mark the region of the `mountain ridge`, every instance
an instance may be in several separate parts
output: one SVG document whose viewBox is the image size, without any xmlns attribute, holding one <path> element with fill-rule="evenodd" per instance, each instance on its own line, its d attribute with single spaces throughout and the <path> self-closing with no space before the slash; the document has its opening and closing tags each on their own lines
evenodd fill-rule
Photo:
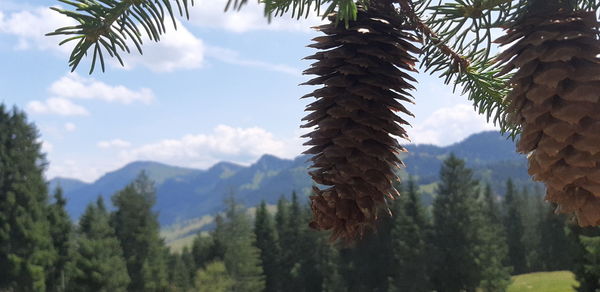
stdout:
<svg viewBox="0 0 600 292">
<path fill-rule="evenodd" d="M 93 201 L 100 194 L 110 203 L 109 197 L 132 181 L 142 169 L 156 182 L 157 194 L 156 210 L 162 225 L 168 225 L 194 218 L 219 212 L 223 207 L 223 199 L 230 194 L 235 194 L 236 198 L 247 206 L 256 206 L 262 199 L 273 205 L 280 196 L 288 196 L 293 192 L 298 192 L 305 201 L 313 183 L 307 173 L 309 156 L 299 156 L 293 159 L 282 159 L 266 153 L 250 166 L 244 166 L 230 162 L 220 162 L 204 170 L 176 166 L 150 161 L 136 161 L 128 164 L 119 169 L 107 173 L 92 183 L 88 183 L 66 178 L 55 178 L 50 181 L 51 189 L 60 184 L 68 200 L 67 209 L 72 218 L 78 218 L 88 203 Z M 405 145 L 409 152 L 400 154 L 407 167 L 400 170 L 400 176 L 405 179 L 409 174 L 417 179 L 420 185 L 435 183 L 442 160 L 452 153 L 465 160 L 468 166 L 474 169 L 477 177 L 483 180 L 493 180 L 492 187 L 496 192 L 501 193 L 503 189 L 503 180 L 511 176 L 519 185 L 531 183 L 527 171 L 527 163 L 525 157 L 515 152 L 514 143 L 493 130 L 472 135 L 460 142 L 445 146 L 440 146 L 425 144 L 413 144 Z"/>
</svg>

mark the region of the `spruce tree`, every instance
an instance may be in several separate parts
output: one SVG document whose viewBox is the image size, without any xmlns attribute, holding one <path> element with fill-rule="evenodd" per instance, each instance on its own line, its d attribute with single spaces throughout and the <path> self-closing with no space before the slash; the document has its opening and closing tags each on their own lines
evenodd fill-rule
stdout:
<svg viewBox="0 0 600 292">
<path fill-rule="evenodd" d="M 49 206 L 48 219 L 53 246 L 57 256 L 56 260 L 52 266 L 47 269 L 47 282 L 46 286 L 48 291 L 65 291 L 69 276 L 67 268 L 72 256 L 72 232 L 73 228 L 71 220 L 65 208 L 67 202 L 63 195 L 62 189 L 60 187 L 55 190 L 53 204 Z"/>
<path fill-rule="evenodd" d="M 526 251 L 523 242 L 524 233 L 523 218 L 521 211 L 521 205 L 522 201 L 519 197 L 516 189 L 511 179 L 508 179 L 506 183 L 506 193 L 504 197 L 504 223 L 508 248 L 508 254 L 507 263 L 513 267 L 512 274 L 519 274 L 527 272 L 526 257 Z"/>
<path fill-rule="evenodd" d="M 222 218 L 218 215 L 215 220 L 216 222 L 216 227 L 214 232 L 210 234 L 200 233 L 195 237 L 193 242 L 191 251 L 191 255 L 193 259 L 195 271 L 197 269 L 203 268 L 207 263 L 218 260 L 223 260 L 224 252 L 224 248 L 220 241 L 219 242 L 216 235 L 221 227 L 222 229 Z"/>
<path fill-rule="evenodd" d="M 112 215 L 111 222 L 115 229 L 117 237 L 120 241 L 127 264 L 127 268 L 131 281 L 128 289 L 132 291 L 163 291 L 167 285 L 166 259 L 163 252 L 164 243 L 160 236 L 157 215 L 152 209 L 156 199 L 156 192 L 153 183 L 143 171 L 134 181 L 112 197 L 112 201 L 116 209 Z"/>
<path fill-rule="evenodd" d="M 263 200 L 260 205 L 256 210 L 254 230 L 256 238 L 256 246 L 260 249 L 262 266 L 264 271 L 265 279 L 265 291 L 269 292 L 276 291 L 281 291 L 281 285 L 282 275 L 279 264 L 279 260 L 281 253 L 276 236 L 276 233 L 272 216 L 267 209 L 266 204 Z"/>
<path fill-rule="evenodd" d="M 477 220 L 479 245 L 477 251 L 480 264 L 480 282 L 479 287 L 485 292 L 496 292 L 505 291 L 510 283 L 510 267 L 505 266 L 508 249 L 504 232 L 501 222 L 501 214 L 495 199 L 492 193 L 491 188 L 488 183 L 484 191 L 482 200 L 479 201 L 480 207 L 476 219 Z"/>
<path fill-rule="evenodd" d="M 473 291 L 479 284 L 481 280 L 480 269 L 481 268 L 477 252 L 480 245 L 477 218 L 478 207 L 477 200 L 477 182 L 473 179 L 471 170 L 465 167 L 465 162 L 452 155 L 444 161 L 440 171 L 440 183 L 437 189 L 437 195 L 433 203 L 433 229 L 432 242 L 434 255 L 432 281 L 436 290 L 441 291 L 454 292 L 463 291 Z"/>
<path fill-rule="evenodd" d="M 261 264 L 260 251 L 255 245 L 256 239 L 251 226 L 250 219 L 243 208 L 236 203 L 232 196 L 226 200 L 227 207 L 225 220 L 222 224 L 220 231 L 215 233 L 219 241 L 223 243 L 224 247 L 224 262 L 228 273 L 234 282 L 232 291 L 239 292 L 264 291 L 265 285 L 263 271 Z"/>
<path fill-rule="evenodd" d="M 567 270 L 571 270 L 574 264 L 573 257 L 575 246 L 575 244 L 572 239 L 567 236 L 566 229 L 567 216 L 554 214 L 555 204 L 549 204 L 544 207 L 545 210 L 542 219 L 539 223 L 538 228 L 540 235 L 539 253 L 543 270 L 548 271 Z"/>
<path fill-rule="evenodd" d="M 598 255 L 600 250 L 598 244 L 600 237 L 600 228 L 596 227 L 592 228 L 584 228 L 570 224 L 568 231 L 568 236 L 572 239 L 575 244 L 575 249 L 573 254 L 574 266 L 572 270 L 579 285 L 576 290 L 579 292 L 595 292 L 600 290 L 600 274 L 597 269 L 589 268 L 600 263 Z"/>
<path fill-rule="evenodd" d="M 192 279 L 190 276 L 190 272 L 186 264 L 183 259 L 182 255 L 178 254 L 168 254 L 169 280 L 169 291 L 176 292 L 184 292 L 189 291 L 192 285 Z"/>
<path fill-rule="evenodd" d="M 24 113 L 16 109 L 8 110 L 4 105 L 0 104 L 0 270 L 2 274 L 0 278 L 0 290 L 35 291 L 45 291 L 46 269 L 53 265 L 56 256 L 53 250 L 48 221 L 48 198 L 47 187 L 43 175 L 46 164 L 45 156 L 41 152 L 38 132 L 34 125 L 29 123 Z"/>
<path fill-rule="evenodd" d="M 108 292 L 125 292 L 130 281 L 127 271 L 126 264 L 120 243 L 116 237 L 114 230 L 109 224 L 109 215 L 104 205 L 102 197 L 99 197 L 97 203 L 88 205 L 84 213 L 80 218 L 77 242 L 77 247 L 73 261 L 73 273 L 68 290 L 85 292 L 89 291 Z"/>
<path fill-rule="evenodd" d="M 235 282 L 232 278 L 228 273 L 226 269 L 225 264 L 221 261 L 215 261 L 206 264 L 205 268 L 198 270 L 198 271 L 195 277 L 195 291 L 200 292 L 223 292 L 238 291 L 234 289 L 233 291 Z"/>
<path fill-rule="evenodd" d="M 430 285 L 430 281 L 428 272 L 428 251 L 426 243 L 427 221 L 426 215 L 422 207 L 414 179 L 411 177 L 408 181 L 407 187 L 400 198 L 396 200 L 392 206 L 393 216 L 391 234 L 391 256 L 393 259 L 393 265 L 389 268 L 392 272 L 390 279 L 390 286 L 388 290 L 393 291 L 404 291 L 408 292 L 429 291 Z"/>
</svg>

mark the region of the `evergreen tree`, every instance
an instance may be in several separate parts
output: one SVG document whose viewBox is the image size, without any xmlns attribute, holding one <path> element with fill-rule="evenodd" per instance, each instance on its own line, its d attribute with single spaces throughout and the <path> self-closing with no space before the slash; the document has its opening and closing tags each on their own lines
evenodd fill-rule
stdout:
<svg viewBox="0 0 600 292">
<path fill-rule="evenodd" d="M 508 179 L 506 183 L 506 193 L 504 199 L 504 208 L 505 212 L 504 219 L 504 223 L 508 248 L 508 254 L 507 261 L 508 265 L 513 267 L 513 274 L 519 274 L 527 272 L 526 259 L 526 252 L 523 243 L 524 229 L 523 222 L 523 218 L 520 207 L 522 202 L 519 198 L 515 187 L 511 179 Z"/>
<path fill-rule="evenodd" d="M 261 266 L 260 251 L 255 245 L 256 239 L 251 226 L 250 220 L 244 209 L 239 206 L 231 196 L 226 201 L 227 205 L 226 216 L 225 220 L 221 224 L 219 232 L 214 232 L 218 240 L 223 243 L 225 249 L 224 258 L 225 267 L 234 283 L 231 291 L 238 292 L 264 291 L 265 287 L 263 271 Z"/>
<path fill-rule="evenodd" d="M 599 241 L 600 237 L 600 228 L 596 227 L 583 228 L 575 225 L 570 225 L 568 231 L 568 236 L 572 239 L 575 244 L 575 249 L 573 255 L 574 266 L 572 271 L 575 275 L 576 279 L 579 284 L 577 288 L 577 292 L 596 292 L 600 290 L 600 274 L 597 268 L 600 263 L 599 259 L 600 249 Z"/>
<path fill-rule="evenodd" d="M 526 272 L 531 272 L 544 270 L 544 262 L 545 260 L 540 253 L 541 251 L 540 245 L 542 244 L 541 239 L 541 232 L 540 227 L 544 218 L 546 215 L 547 206 L 544 200 L 542 191 L 535 187 L 532 193 L 527 187 L 524 186 L 519 196 L 521 201 L 519 211 L 522 216 L 523 225 L 524 229 L 524 233 L 522 241 L 526 256 Z"/>
<path fill-rule="evenodd" d="M 54 203 L 49 206 L 48 219 L 53 246 L 57 256 L 56 260 L 52 266 L 47 269 L 47 281 L 46 285 L 49 291 L 65 291 L 68 279 L 67 268 L 72 255 L 71 240 L 72 242 L 72 224 L 69 216 L 65 209 L 66 205 L 66 200 L 63 196 L 62 190 L 60 187 L 55 190 L 54 197 Z"/>
<path fill-rule="evenodd" d="M 224 254 L 224 248 L 220 241 L 216 238 L 220 236 L 216 235 L 222 227 L 222 217 L 218 214 L 215 219 L 216 223 L 216 227 L 215 231 L 211 234 L 199 233 L 194 239 L 192 246 L 191 255 L 193 259 L 194 265 L 194 270 L 196 270 L 204 267 L 207 263 L 218 260 L 222 261 Z"/>
<path fill-rule="evenodd" d="M 496 292 L 505 291 L 510 283 L 510 267 L 506 267 L 504 264 L 506 260 L 508 249 L 501 220 L 501 215 L 495 199 L 488 184 L 484 191 L 483 198 L 480 202 L 481 206 L 477 215 L 478 236 L 479 243 L 477 251 L 479 257 L 481 278 L 479 286 L 484 292 Z"/>
<path fill-rule="evenodd" d="M 115 229 L 117 237 L 121 243 L 127 264 L 127 270 L 131 279 L 128 289 L 132 291 L 161 291 L 167 287 L 167 281 L 166 260 L 163 253 L 164 243 L 159 234 L 159 225 L 156 213 L 152 211 L 156 195 L 154 185 L 143 171 L 134 181 L 112 197 L 113 204 L 117 209 L 112 215 L 112 223 Z"/>
<path fill-rule="evenodd" d="M 195 276 L 197 268 L 194 259 L 194 257 L 189 247 L 185 246 L 187 247 L 184 247 L 181 253 L 181 258 L 185 267 L 185 269 L 188 273 L 188 274 L 187 278 L 190 280 L 189 284 L 191 288 L 193 285 L 193 280 Z"/>
<path fill-rule="evenodd" d="M 433 238 L 434 256 L 432 280 L 435 288 L 439 291 L 455 292 L 462 291 L 473 291 L 481 282 L 480 264 L 477 252 L 480 245 L 477 219 L 478 205 L 476 200 L 477 196 L 477 183 L 472 177 L 472 171 L 466 167 L 463 161 L 452 155 L 444 161 L 440 171 L 440 183 L 437 190 L 437 195 L 433 203 Z"/>
<path fill-rule="evenodd" d="M 390 278 L 391 285 L 388 290 L 393 291 L 404 291 L 408 292 L 415 291 L 430 291 L 430 281 L 428 271 L 428 252 L 426 241 L 427 218 L 420 202 L 414 179 L 409 178 L 407 187 L 402 196 L 394 202 L 392 210 L 394 214 L 391 232 L 391 255 L 393 258 L 393 264 L 391 267 L 392 275 Z"/>
<path fill-rule="evenodd" d="M 217 261 L 213 262 L 207 263 L 205 267 L 197 272 L 195 279 L 195 291 L 200 292 L 225 292 L 236 291 L 233 290 L 235 282 L 232 278 L 228 273 L 226 269 L 225 264 L 221 261 Z"/>
<path fill-rule="evenodd" d="M 114 230 L 109 224 L 109 215 L 103 203 L 102 197 L 99 198 L 96 204 L 90 204 L 80 219 L 78 232 L 77 247 L 73 262 L 73 273 L 68 290 L 85 292 L 89 291 L 108 292 L 125 292 L 130 281 L 127 271 L 125 260 L 123 256 L 121 245 L 115 235 Z"/>
<path fill-rule="evenodd" d="M 186 264 L 183 259 L 182 255 L 176 254 L 168 254 L 169 262 L 169 291 L 178 292 L 182 292 L 189 291 L 192 285 L 192 278 L 190 278 L 190 272 Z"/>
<path fill-rule="evenodd" d="M 568 270 L 573 269 L 573 256 L 575 247 L 575 243 L 567 236 L 566 229 L 567 216 L 563 215 L 557 215 L 553 212 L 557 205 L 554 204 L 545 206 L 545 213 L 538 226 L 538 228 L 540 235 L 539 253 L 543 270 L 547 271 Z"/>
<path fill-rule="evenodd" d="M 281 254 L 277 239 L 273 220 L 266 207 L 266 204 L 263 200 L 260 205 L 256 210 L 254 231 L 256 238 L 256 246 L 260 249 L 262 265 L 265 277 L 265 291 L 269 292 L 274 291 L 281 291 L 281 283 L 282 277 L 279 265 L 279 258 Z"/>
<path fill-rule="evenodd" d="M 53 250 L 48 221 L 48 197 L 47 188 L 43 175 L 46 164 L 45 156 L 41 152 L 41 145 L 37 140 L 39 136 L 37 130 L 33 124 L 29 124 L 24 113 L 15 109 L 8 111 L 4 105 L 0 104 L 0 270 L 2 274 L 0 278 L 0 290 L 35 291 L 44 291 L 46 279 L 45 270 L 52 265 L 56 257 Z"/>
</svg>

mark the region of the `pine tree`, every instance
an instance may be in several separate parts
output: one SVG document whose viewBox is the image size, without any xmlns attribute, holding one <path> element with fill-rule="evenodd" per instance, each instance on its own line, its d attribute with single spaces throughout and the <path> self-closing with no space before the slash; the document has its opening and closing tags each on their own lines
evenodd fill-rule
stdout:
<svg viewBox="0 0 600 292">
<path fill-rule="evenodd" d="M 65 291 L 69 276 L 67 268 L 72 256 L 72 230 L 73 228 L 71 220 L 65 208 L 67 202 L 63 195 L 62 189 L 60 187 L 55 190 L 54 197 L 54 203 L 49 206 L 48 219 L 53 246 L 57 254 L 56 260 L 52 266 L 47 269 L 48 276 L 46 285 L 48 291 Z"/>
<path fill-rule="evenodd" d="M 43 175 L 46 164 L 45 156 L 41 152 L 41 144 L 37 141 L 39 136 L 37 130 L 33 124 L 29 124 L 24 113 L 15 108 L 9 111 L 4 105 L 0 104 L 0 270 L 2 274 L 0 278 L 0 290 L 35 291 L 45 291 L 46 275 L 44 271 L 55 263 L 56 255 L 53 250 L 48 221 L 48 197 L 47 188 Z"/>
<path fill-rule="evenodd" d="M 131 279 L 128 289 L 134 291 L 163 291 L 167 285 L 166 260 L 163 253 L 164 243 L 159 234 L 159 225 L 156 212 L 152 211 L 156 195 L 154 185 L 143 171 L 134 181 L 112 197 L 112 201 L 116 209 L 112 215 L 111 222 L 115 229 L 117 237 L 121 243 L 127 264 L 127 270 Z"/>
<path fill-rule="evenodd" d="M 579 284 L 577 288 L 577 292 L 597 292 L 600 288 L 600 273 L 592 266 L 598 264 L 598 240 L 600 237 L 600 228 L 584 228 L 577 226 L 571 225 L 569 229 L 568 236 L 572 239 L 575 244 L 575 249 L 573 254 L 574 266 L 572 270 L 575 275 L 576 279 Z"/>
<path fill-rule="evenodd" d="M 477 183 L 472 177 L 472 171 L 466 167 L 463 161 L 452 155 L 444 161 L 440 171 L 440 183 L 437 190 L 437 195 L 433 203 L 433 233 L 432 244 L 434 248 L 434 258 L 432 274 L 432 281 L 435 289 L 439 291 L 455 292 L 462 291 L 473 291 L 479 284 L 481 280 L 479 259 L 477 251 L 480 247 L 477 217 L 478 207 L 477 200 Z"/>
<path fill-rule="evenodd" d="M 172 254 L 168 253 L 169 281 L 169 291 L 176 292 L 184 292 L 189 291 L 192 285 L 192 279 L 190 276 L 190 271 L 183 259 L 183 254 Z"/>
<path fill-rule="evenodd" d="M 68 291 L 78 291 L 85 292 L 89 291 L 108 292 L 125 292 L 130 281 L 127 271 L 126 265 L 121 246 L 115 234 L 114 230 L 109 224 L 109 215 L 104 205 L 102 197 L 99 197 L 97 203 L 88 205 L 85 212 L 80 218 L 77 242 L 77 247 L 73 261 L 73 272 Z"/>
<path fill-rule="evenodd" d="M 221 261 L 216 261 L 214 262 L 207 263 L 205 267 L 197 272 L 195 279 L 195 291 L 200 292 L 228 292 L 233 291 L 235 282 L 232 278 L 228 273 L 226 269 L 225 264 Z"/>
<path fill-rule="evenodd" d="M 251 226 L 250 220 L 244 209 L 239 206 L 231 196 L 226 201 L 227 207 L 225 219 L 221 226 L 222 230 L 215 234 L 218 240 L 222 242 L 224 246 L 224 262 L 228 273 L 234 282 L 232 291 L 239 292 L 264 291 L 265 285 L 263 271 L 261 264 L 260 251 L 255 245 L 256 239 Z"/>
<path fill-rule="evenodd" d="M 224 248 L 220 241 L 217 239 L 217 235 L 218 231 L 222 228 L 222 219 L 220 215 L 217 215 L 216 220 L 216 227 L 214 232 L 210 234 L 199 233 L 194 239 L 192 246 L 191 254 L 193 259 L 194 265 L 194 270 L 196 270 L 204 267 L 207 263 L 218 260 L 222 261 L 224 254 Z"/>
<path fill-rule="evenodd" d="M 421 205 L 418 192 L 413 177 L 409 178 L 407 187 L 403 194 L 392 206 L 392 211 L 394 215 L 391 232 L 391 255 L 393 258 L 393 264 L 390 268 L 392 275 L 390 278 L 391 286 L 389 291 L 404 291 L 409 292 L 426 291 L 430 291 L 430 283 L 428 265 L 428 251 L 426 239 L 426 233 L 428 228 L 426 215 Z"/>
<path fill-rule="evenodd" d="M 267 209 L 266 204 L 263 200 L 260 205 L 256 210 L 254 231 L 256 238 L 256 246 L 260 249 L 262 266 L 264 271 L 265 279 L 265 291 L 269 292 L 276 291 L 281 291 L 281 281 L 283 279 L 279 263 L 279 259 L 281 255 L 281 251 L 276 237 L 276 233 L 273 220 L 271 215 Z"/>
<path fill-rule="evenodd" d="M 540 235 L 539 255 L 542 260 L 542 269 L 546 271 L 571 270 L 574 264 L 573 257 L 575 247 L 575 243 L 567 236 L 566 229 L 567 216 L 563 215 L 557 216 L 554 213 L 556 206 L 553 204 L 545 206 L 545 212 L 539 224 L 538 228 Z"/>
<path fill-rule="evenodd" d="M 480 279 L 479 287 L 486 292 L 496 292 L 505 291 L 510 283 L 510 267 L 505 266 L 506 259 L 508 254 L 508 249 L 501 219 L 501 214 L 495 199 L 488 184 L 484 191 L 482 200 L 479 202 L 480 206 L 477 218 L 479 228 L 478 233 L 478 239 L 480 242 L 477 250 L 480 266 Z"/>
<path fill-rule="evenodd" d="M 518 274 L 524 273 L 527 271 L 526 260 L 526 252 L 523 243 L 524 229 L 522 215 L 520 207 L 522 202 L 519 198 L 515 186 L 510 178 L 506 183 L 506 193 L 504 197 L 504 208 L 505 212 L 504 219 L 504 224 L 508 248 L 508 254 L 507 263 L 513 267 L 512 274 Z"/>
</svg>

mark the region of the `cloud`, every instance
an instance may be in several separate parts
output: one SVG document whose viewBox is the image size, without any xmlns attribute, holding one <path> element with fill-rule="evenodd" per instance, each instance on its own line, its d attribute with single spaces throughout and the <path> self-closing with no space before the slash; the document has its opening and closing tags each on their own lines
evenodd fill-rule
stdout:
<svg viewBox="0 0 600 292">
<path fill-rule="evenodd" d="M 162 35 L 159 42 L 150 41 L 146 36 L 142 47 L 143 55 L 138 54 L 133 43 L 129 44 L 133 52 L 129 55 L 123 55 L 126 70 L 139 66 L 145 67 L 155 72 L 171 72 L 180 69 L 193 69 L 200 68 L 203 64 L 204 59 L 205 47 L 202 40 L 194 36 L 181 22 L 177 21 L 177 31 L 173 27 L 169 19 L 166 25 L 166 33 Z M 144 29 L 140 28 L 141 32 Z"/>
<path fill-rule="evenodd" d="M 320 24 L 321 20 L 316 14 L 311 12 L 310 18 L 298 20 L 291 18 L 290 13 L 280 17 L 275 17 L 270 24 L 264 14 L 264 4 L 259 4 L 254 1 L 250 1 L 239 11 L 234 11 L 222 12 L 228 0 L 201 0 L 196 2 L 194 7 L 190 8 L 190 22 L 195 25 L 205 27 L 219 28 L 238 33 L 257 30 L 295 31 L 300 32 L 311 32 L 310 27 Z"/>
<path fill-rule="evenodd" d="M 97 146 L 100 148 L 106 149 L 113 148 L 127 148 L 131 146 L 131 143 L 127 141 L 119 139 L 114 139 L 112 140 L 106 141 L 102 141 L 98 142 Z"/>
<path fill-rule="evenodd" d="M 72 20 L 46 7 L 37 7 L 29 10 L 23 10 L 10 13 L 3 16 L 0 11 L 0 33 L 11 35 L 17 37 L 15 48 L 21 50 L 34 48 L 40 50 L 51 50 L 66 54 L 70 52 L 73 45 L 67 45 L 59 46 L 60 38 L 54 37 L 48 37 L 44 35 L 60 27 L 73 25 L 77 24 Z"/>
<path fill-rule="evenodd" d="M 76 130 L 76 125 L 72 123 L 68 122 L 69 123 L 65 123 L 64 128 L 67 132 L 72 132 Z"/>
<path fill-rule="evenodd" d="M 124 104 L 130 104 L 134 102 L 141 102 L 147 104 L 151 103 L 154 99 L 153 91 L 147 88 L 142 88 L 136 91 L 121 85 L 112 86 L 96 80 L 92 78 L 81 78 L 77 73 L 72 73 L 61 78 L 51 85 L 49 91 L 52 95 L 72 99 L 96 99 L 108 102 L 116 102 Z"/>
<path fill-rule="evenodd" d="M 226 63 L 242 66 L 248 67 L 252 67 L 270 71 L 278 72 L 287 74 L 295 76 L 302 76 L 302 70 L 286 65 L 280 64 L 276 64 L 255 60 L 241 58 L 239 52 L 230 49 L 212 46 L 208 47 L 206 52 L 209 57 L 213 58 Z"/>
<path fill-rule="evenodd" d="M 143 160 L 153 160 L 176 165 L 201 168 L 206 168 L 221 160 L 226 160 L 246 164 L 254 161 L 263 154 L 271 154 L 282 157 L 294 157 L 300 153 L 300 149 L 295 140 L 284 140 L 275 138 L 273 134 L 259 127 L 245 128 L 237 128 L 225 125 L 219 125 L 210 134 L 190 134 L 177 139 L 168 139 L 145 145 L 129 150 L 121 151 L 121 157 L 124 161 Z"/>
<path fill-rule="evenodd" d="M 408 133 L 413 143 L 422 144 L 448 145 L 462 140 L 472 134 L 487 130 L 498 130 L 493 124 L 486 122 L 485 116 L 477 114 L 470 105 L 462 104 L 439 109 L 434 112 L 422 123 L 418 124 L 413 128 L 408 128 Z"/>
<path fill-rule="evenodd" d="M 40 101 L 36 100 L 29 102 L 26 106 L 27 111 L 34 114 L 55 114 L 65 116 L 82 116 L 89 115 L 89 113 L 84 107 L 77 105 L 73 103 L 69 100 L 64 98 L 58 98 L 50 98 L 44 101 Z"/>
</svg>

